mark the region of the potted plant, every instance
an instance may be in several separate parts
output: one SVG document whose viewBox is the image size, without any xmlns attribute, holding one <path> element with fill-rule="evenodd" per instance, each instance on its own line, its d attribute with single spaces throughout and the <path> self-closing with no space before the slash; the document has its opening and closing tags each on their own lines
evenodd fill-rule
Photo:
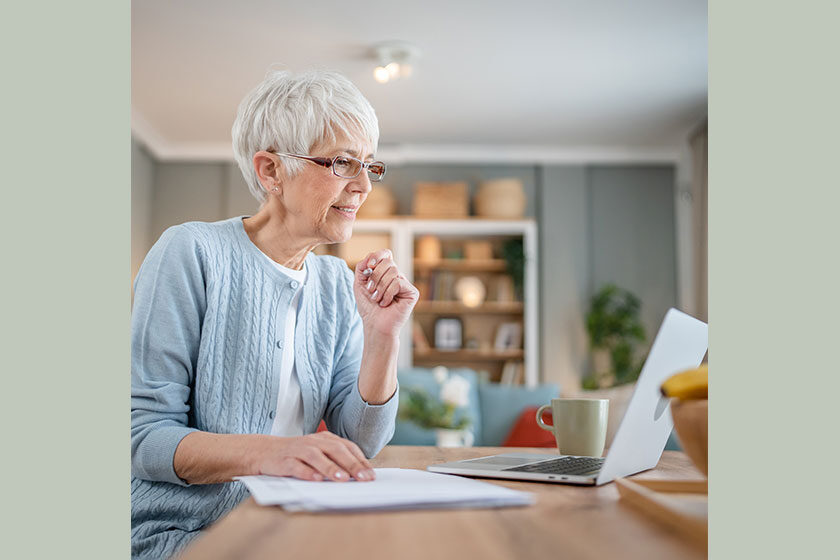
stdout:
<svg viewBox="0 0 840 560">
<path fill-rule="evenodd" d="M 526 262 L 523 241 L 519 239 L 512 239 L 505 242 L 502 247 L 502 255 L 506 263 L 506 271 L 511 276 L 514 286 L 517 298 L 522 301 L 524 293 L 524 274 Z"/>
<path fill-rule="evenodd" d="M 606 284 L 592 297 L 586 323 L 592 355 L 592 370 L 582 379 L 582 388 L 593 398 L 610 398 L 610 411 L 607 432 L 607 445 L 609 446 L 634 390 L 634 382 L 638 379 L 644 359 L 637 359 L 638 348 L 646 343 L 646 334 L 640 318 L 641 301 L 634 294 L 613 284 Z"/>
<path fill-rule="evenodd" d="M 472 446 L 474 436 L 468 429 L 470 425 L 470 418 L 457 414 L 460 409 L 467 406 L 469 402 L 469 381 L 460 375 L 449 376 L 446 367 L 437 367 L 434 371 L 435 378 L 441 387 L 438 398 L 433 397 L 425 390 L 419 387 L 412 387 L 405 390 L 399 413 L 400 419 L 410 421 L 423 428 L 435 430 L 437 445 L 441 447 Z"/>
</svg>

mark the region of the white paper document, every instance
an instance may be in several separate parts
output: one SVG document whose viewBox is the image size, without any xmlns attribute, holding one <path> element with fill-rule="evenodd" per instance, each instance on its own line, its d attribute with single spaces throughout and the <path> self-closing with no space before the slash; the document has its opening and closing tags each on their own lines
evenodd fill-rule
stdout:
<svg viewBox="0 0 840 560">
<path fill-rule="evenodd" d="M 259 505 L 279 505 L 290 511 L 351 511 L 471 507 L 480 508 L 530 505 L 534 503 L 534 494 L 518 491 L 488 483 L 456 476 L 411 469 L 381 468 L 376 470 L 376 480 L 366 482 L 334 482 L 330 481 L 314 482 L 284 477 L 264 476 L 244 476 L 235 478 L 244 483 Z"/>
</svg>

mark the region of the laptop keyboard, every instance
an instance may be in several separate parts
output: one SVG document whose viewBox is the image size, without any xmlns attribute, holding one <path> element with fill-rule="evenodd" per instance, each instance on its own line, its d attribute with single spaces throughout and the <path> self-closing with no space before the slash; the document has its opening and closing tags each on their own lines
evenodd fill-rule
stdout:
<svg viewBox="0 0 840 560">
<path fill-rule="evenodd" d="M 560 458 L 504 469 L 504 471 L 510 471 L 551 474 L 586 475 L 595 473 L 600 469 L 604 462 L 604 458 L 584 457 L 560 457 Z"/>
</svg>

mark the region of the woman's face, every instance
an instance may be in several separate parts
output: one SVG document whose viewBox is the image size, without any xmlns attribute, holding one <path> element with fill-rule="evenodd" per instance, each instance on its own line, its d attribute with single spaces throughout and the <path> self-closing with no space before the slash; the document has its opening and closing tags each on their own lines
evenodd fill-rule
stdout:
<svg viewBox="0 0 840 560">
<path fill-rule="evenodd" d="M 292 179 L 283 182 L 281 199 L 287 215 L 288 225 L 293 227 L 297 234 L 307 238 L 312 238 L 320 243 L 337 243 L 347 241 L 351 236 L 356 212 L 372 189 L 367 172 L 363 170 L 357 177 L 349 179 L 336 176 L 330 168 L 301 160 L 304 166 L 300 173 Z M 372 161 L 371 147 L 366 141 L 348 138 L 338 132 L 334 141 L 327 140 L 315 145 L 308 155 L 333 159 L 337 155 L 350 156 L 366 162 Z"/>
</svg>

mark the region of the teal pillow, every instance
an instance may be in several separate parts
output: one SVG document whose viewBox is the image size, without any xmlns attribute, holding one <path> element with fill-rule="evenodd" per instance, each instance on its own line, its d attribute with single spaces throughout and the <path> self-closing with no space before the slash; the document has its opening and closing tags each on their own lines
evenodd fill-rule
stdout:
<svg viewBox="0 0 840 560">
<path fill-rule="evenodd" d="M 488 446 L 501 446 L 524 408 L 531 406 L 539 406 L 545 404 L 550 404 L 551 399 L 559 397 L 559 386 L 555 384 L 544 384 L 530 389 L 523 386 L 511 385 L 503 385 L 496 383 L 487 383 L 479 386 L 480 406 L 480 411 L 482 422 L 482 436 L 481 445 Z"/>
<path fill-rule="evenodd" d="M 666 443 L 665 450 L 682 451 L 682 447 L 676 434 L 675 430 L 672 429 L 672 431 Z"/>
<path fill-rule="evenodd" d="M 466 417 L 472 421 L 468 429 L 473 433 L 476 445 L 480 445 L 481 437 L 481 423 L 478 388 L 478 377 L 475 371 L 466 368 L 448 369 L 449 376 L 460 375 L 469 381 L 469 405 L 456 413 L 456 418 Z M 396 421 L 395 432 L 389 443 L 393 445 L 436 445 L 435 431 L 422 428 L 411 422 L 402 420 L 398 417 Z M 410 388 L 416 387 L 426 390 L 431 396 L 438 397 L 440 390 L 440 386 L 435 379 L 431 368 L 413 368 L 398 371 L 398 379 L 401 393 Z M 400 407 L 406 400 L 401 395 Z"/>
</svg>

